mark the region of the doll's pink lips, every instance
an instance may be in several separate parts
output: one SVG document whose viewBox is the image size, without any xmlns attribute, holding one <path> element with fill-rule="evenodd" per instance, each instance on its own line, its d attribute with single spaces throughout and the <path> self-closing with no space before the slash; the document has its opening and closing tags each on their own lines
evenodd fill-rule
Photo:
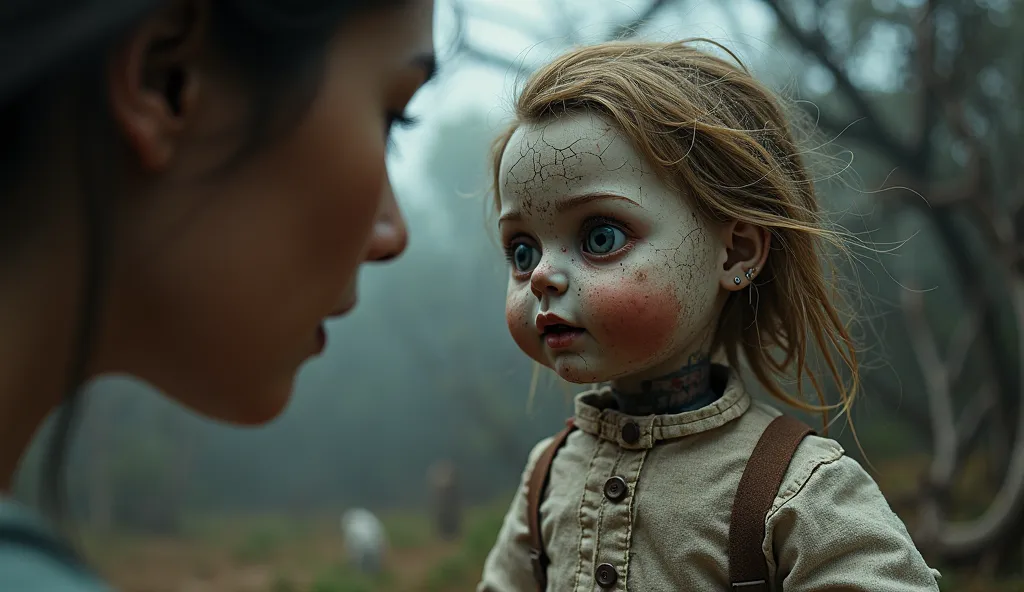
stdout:
<svg viewBox="0 0 1024 592">
<path fill-rule="evenodd" d="M 547 346 L 552 349 L 562 349 L 570 347 L 577 339 L 583 336 L 585 330 L 573 327 L 562 326 L 552 326 L 545 330 L 544 339 Z"/>
<path fill-rule="evenodd" d="M 585 333 L 584 329 L 573 325 L 564 319 L 552 313 L 542 313 L 537 316 L 536 321 L 537 328 L 549 348 L 554 349 L 561 349 L 569 347 L 574 342 Z"/>
<path fill-rule="evenodd" d="M 559 329 L 580 329 L 571 323 L 563 318 L 553 313 L 541 313 L 536 316 L 535 322 L 538 332 L 545 334 L 551 331 Z"/>
</svg>

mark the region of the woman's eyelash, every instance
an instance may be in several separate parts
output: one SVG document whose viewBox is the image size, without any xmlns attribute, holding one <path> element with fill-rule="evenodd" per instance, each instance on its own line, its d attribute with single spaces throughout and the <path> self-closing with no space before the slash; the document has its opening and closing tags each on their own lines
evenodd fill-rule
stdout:
<svg viewBox="0 0 1024 592">
<path fill-rule="evenodd" d="M 419 119 L 415 117 L 409 116 L 402 113 L 389 115 L 389 129 L 393 129 L 394 127 L 407 128 L 412 127 L 419 123 Z"/>
<path fill-rule="evenodd" d="M 418 118 L 406 115 L 403 113 L 390 113 L 388 117 L 387 127 L 386 131 L 387 147 L 388 152 L 394 152 L 396 147 L 393 138 L 392 131 L 396 128 L 409 129 L 416 126 L 419 122 Z"/>
</svg>

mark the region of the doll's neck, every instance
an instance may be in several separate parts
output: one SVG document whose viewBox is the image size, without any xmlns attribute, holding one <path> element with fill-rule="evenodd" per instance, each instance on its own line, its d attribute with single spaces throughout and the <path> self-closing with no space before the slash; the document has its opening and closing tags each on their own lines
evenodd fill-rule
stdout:
<svg viewBox="0 0 1024 592">
<path fill-rule="evenodd" d="M 659 377 L 640 381 L 623 380 L 612 383 L 612 391 L 619 410 L 626 414 L 639 416 L 657 414 L 657 415 L 678 413 L 696 408 L 708 403 L 713 397 L 711 386 L 711 363 L 708 354 L 691 355 L 685 366 Z"/>
</svg>

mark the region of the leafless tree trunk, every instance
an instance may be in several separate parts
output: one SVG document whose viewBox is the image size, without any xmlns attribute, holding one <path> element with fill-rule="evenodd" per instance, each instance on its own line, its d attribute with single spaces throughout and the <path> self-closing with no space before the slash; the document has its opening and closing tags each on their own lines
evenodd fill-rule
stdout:
<svg viewBox="0 0 1024 592">
<path fill-rule="evenodd" d="M 453 540 L 457 539 L 461 531 L 462 506 L 459 494 L 458 473 L 454 464 L 450 461 L 440 461 L 431 467 L 428 477 L 431 493 L 434 504 L 435 527 L 438 534 L 443 540 Z"/>
</svg>

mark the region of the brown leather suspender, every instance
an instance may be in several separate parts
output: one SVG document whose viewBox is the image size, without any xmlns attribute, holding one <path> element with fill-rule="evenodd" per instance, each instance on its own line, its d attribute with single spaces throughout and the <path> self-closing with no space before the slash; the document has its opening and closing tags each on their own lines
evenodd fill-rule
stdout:
<svg viewBox="0 0 1024 592">
<path fill-rule="evenodd" d="M 557 452 L 565 443 L 570 433 L 576 429 L 572 417 L 566 423 L 566 427 L 557 434 L 538 459 L 529 479 L 527 494 L 528 513 L 527 515 L 531 546 L 530 558 L 534 577 L 540 592 L 544 592 L 547 584 L 546 570 L 549 563 L 549 559 L 544 550 L 540 527 L 540 509 L 541 501 L 549 479 L 551 464 Z"/>
<path fill-rule="evenodd" d="M 814 433 L 813 429 L 797 419 L 781 414 L 769 424 L 759 439 L 748 461 L 740 480 L 734 500 L 730 522 L 729 545 L 729 566 L 732 589 L 743 592 L 768 592 L 770 588 L 768 580 L 769 575 L 762 548 L 765 535 L 765 518 L 777 495 L 786 471 L 799 444 L 805 437 Z"/>
<path fill-rule="evenodd" d="M 765 517 L 777 495 L 786 471 L 799 444 L 807 436 L 815 433 L 813 429 L 795 418 L 781 415 L 770 423 L 760 437 L 749 459 L 740 480 L 734 500 L 730 524 L 729 543 L 729 564 L 731 589 L 740 592 L 768 592 L 770 588 L 768 580 L 768 568 L 761 548 L 765 535 Z M 547 584 L 546 570 L 550 560 L 544 551 L 540 528 L 540 504 L 549 479 L 551 464 L 555 456 L 575 427 L 571 418 L 564 429 L 557 434 L 538 459 L 528 482 L 527 499 L 527 513 L 531 547 L 530 554 L 534 577 L 540 592 L 544 592 Z"/>
</svg>

